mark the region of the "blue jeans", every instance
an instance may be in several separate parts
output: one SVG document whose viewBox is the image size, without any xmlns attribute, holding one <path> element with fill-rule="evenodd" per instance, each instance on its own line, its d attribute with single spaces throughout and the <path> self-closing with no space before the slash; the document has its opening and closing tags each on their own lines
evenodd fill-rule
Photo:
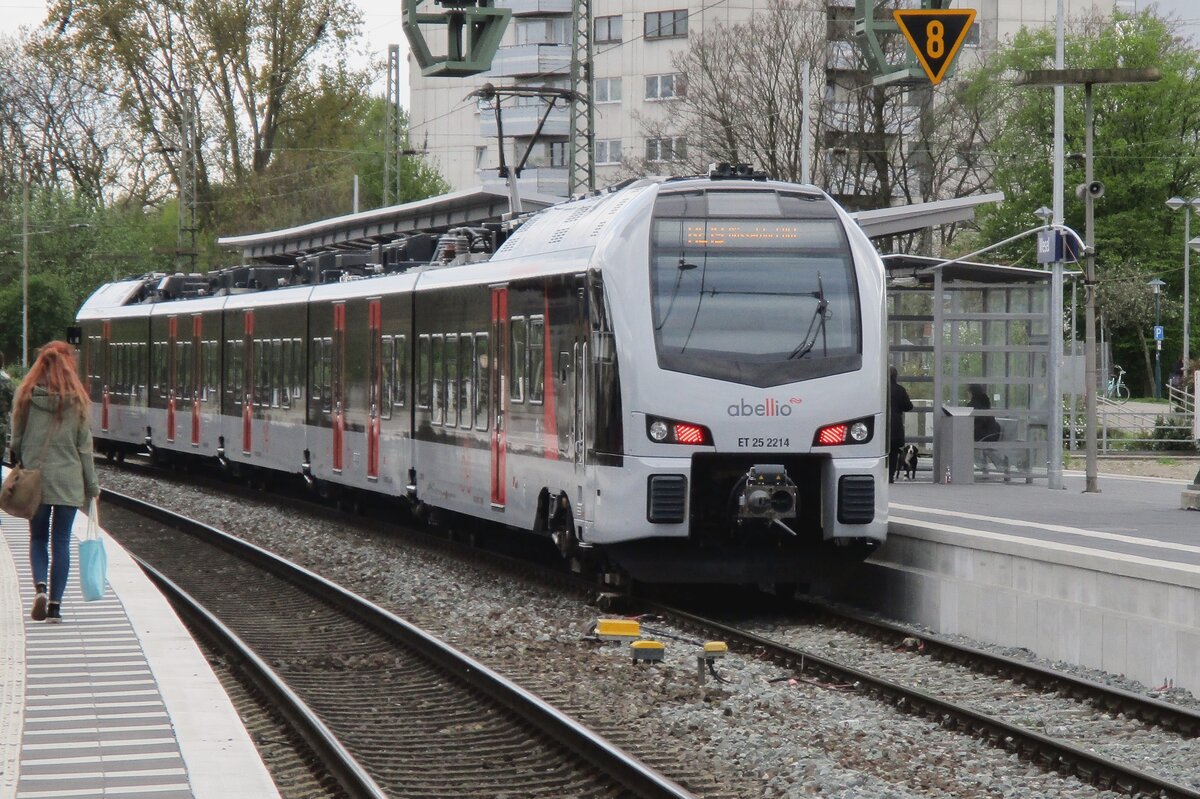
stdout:
<svg viewBox="0 0 1200 799">
<path fill-rule="evenodd" d="M 49 598 L 51 602 L 60 603 L 64 593 L 70 569 L 72 528 L 77 509 L 72 506 L 42 504 L 30 522 L 30 562 L 35 583 L 46 583 L 48 567 L 50 569 Z"/>
</svg>

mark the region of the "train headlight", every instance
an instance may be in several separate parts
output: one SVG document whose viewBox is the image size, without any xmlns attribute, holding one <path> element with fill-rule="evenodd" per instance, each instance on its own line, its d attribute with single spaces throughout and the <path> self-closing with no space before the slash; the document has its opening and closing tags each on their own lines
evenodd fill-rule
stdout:
<svg viewBox="0 0 1200 799">
<path fill-rule="evenodd" d="M 852 445 L 866 443 L 873 438 L 873 417 L 865 417 L 859 419 L 849 420 L 827 425 L 819 428 L 814 436 L 813 446 L 825 446 Z"/>
<path fill-rule="evenodd" d="M 711 433 L 707 427 L 692 423 L 656 417 L 647 417 L 647 436 L 656 443 L 689 445 L 698 446 L 711 445 L 713 440 Z"/>
</svg>

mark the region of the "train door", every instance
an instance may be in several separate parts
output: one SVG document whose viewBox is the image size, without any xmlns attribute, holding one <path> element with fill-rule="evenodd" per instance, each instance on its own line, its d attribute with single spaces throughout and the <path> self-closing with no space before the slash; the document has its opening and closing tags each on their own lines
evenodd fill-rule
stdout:
<svg viewBox="0 0 1200 799">
<path fill-rule="evenodd" d="M 333 471 L 339 473 L 343 470 L 343 461 L 345 414 L 345 305 L 343 301 L 333 304 L 332 371 L 331 391 L 332 395 L 332 453 L 331 458 Z"/>
<path fill-rule="evenodd" d="M 377 480 L 379 475 L 380 451 L 380 420 L 382 412 L 382 383 L 383 373 L 381 317 L 381 300 L 377 298 L 368 300 L 369 350 L 369 394 L 368 398 L 369 410 L 367 429 L 367 480 Z"/>
<path fill-rule="evenodd" d="M 200 435 L 201 395 L 203 390 L 202 363 L 203 317 L 199 314 L 194 314 L 192 321 L 192 343 L 191 354 L 192 358 L 191 371 L 192 375 L 191 384 L 192 411 L 191 432 L 191 443 L 193 447 L 198 447 L 200 443 Z"/>
<path fill-rule="evenodd" d="M 492 404 L 493 421 L 490 438 L 491 462 L 491 503 L 493 508 L 503 510 L 505 502 L 507 427 L 506 414 L 508 398 L 509 367 L 508 350 L 508 290 L 506 286 L 492 287 L 491 306 L 491 339 L 493 343 L 490 393 Z"/>
<path fill-rule="evenodd" d="M 100 358 L 102 391 L 101 408 L 101 428 L 102 432 L 108 432 L 110 424 L 110 396 L 111 374 L 111 321 L 105 320 L 102 324 L 102 334 Z"/>
<path fill-rule="evenodd" d="M 242 384 L 241 388 L 242 398 L 242 450 L 244 455 L 250 455 L 252 451 L 252 410 L 255 398 L 255 376 L 254 343 L 253 337 L 254 331 L 254 310 L 245 310 L 244 316 Z"/>
<path fill-rule="evenodd" d="M 186 368 L 180 361 L 178 343 L 178 316 L 169 316 L 167 322 L 167 350 L 166 354 L 168 362 L 167 387 L 166 439 L 170 444 L 175 441 L 177 389 L 180 384 L 180 370 Z"/>
</svg>

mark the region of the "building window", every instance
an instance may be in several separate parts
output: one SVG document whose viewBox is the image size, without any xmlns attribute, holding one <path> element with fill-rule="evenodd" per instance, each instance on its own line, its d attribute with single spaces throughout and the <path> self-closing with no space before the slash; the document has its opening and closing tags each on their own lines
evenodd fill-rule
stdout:
<svg viewBox="0 0 1200 799">
<path fill-rule="evenodd" d="M 593 92 L 593 101 L 597 103 L 603 103 L 618 102 L 622 99 L 621 84 L 621 78 L 601 78 L 594 81 Z"/>
<path fill-rule="evenodd" d="M 968 31 L 964 40 L 964 45 L 970 47 L 978 47 L 980 44 L 980 23 L 978 22 L 973 23 Z"/>
<path fill-rule="evenodd" d="M 475 168 L 478 170 L 483 169 L 487 158 L 487 153 L 488 149 L 487 146 L 483 146 L 477 145 L 475 148 Z"/>
<path fill-rule="evenodd" d="M 516 41 L 517 45 L 534 44 L 568 44 L 570 40 L 570 29 L 571 19 L 567 17 L 546 19 L 518 21 L 516 25 Z"/>
<path fill-rule="evenodd" d="M 616 16 L 604 16 L 595 18 L 594 23 L 594 43 L 609 43 L 622 41 L 622 17 L 618 15 Z"/>
<path fill-rule="evenodd" d="M 649 12 L 645 14 L 645 22 L 644 33 L 646 39 L 679 38 L 687 36 L 688 10 L 672 10 L 659 12 Z"/>
<path fill-rule="evenodd" d="M 650 75 L 645 77 L 645 100 L 664 100 L 679 97 L 684 94 L 683 75 L 669 74 L 667 75 Z"/>
<path fill-rule="evenodd" d="M 613 164 L 621 162 L 622 154 L 621 139 L 613 139 L 611 140 L 599 140 L 595 141 L 595 162 L 598 164 Z"/>
<path fill-rule="evenodd" d="M 567 163 L 568 142 L 552 142 L 548 144 L 549 162 L 551 167 L 565 167 Z"/>
<path fill-rule="evenodd" d="M 646 140 L 646 160 L 650 162 L 677 161 L 685 160 L 687 154 L 685 137 L 664 137 L 662 138 L 651 138 Z"/>
</svg>

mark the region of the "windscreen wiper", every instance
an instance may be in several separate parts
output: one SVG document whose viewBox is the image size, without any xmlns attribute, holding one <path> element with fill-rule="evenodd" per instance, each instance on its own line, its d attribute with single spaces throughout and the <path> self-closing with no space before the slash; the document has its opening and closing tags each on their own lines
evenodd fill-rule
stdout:
<svg viewBox="0 0 1200 799">
<path fill-rule="evenodd" d="M 788 356 L 788 360 L 804 358 L 813 348 L 819 335 L 823 335 L 827 318 L 832 318 L 832 314 L 829 310 L 829 305 L 823 291 L 823 284 L 820 271 L 818 273 L 818 290 L 809 294 L 818 301 L 804 338 L 801 342 Z"/>
</svg>

